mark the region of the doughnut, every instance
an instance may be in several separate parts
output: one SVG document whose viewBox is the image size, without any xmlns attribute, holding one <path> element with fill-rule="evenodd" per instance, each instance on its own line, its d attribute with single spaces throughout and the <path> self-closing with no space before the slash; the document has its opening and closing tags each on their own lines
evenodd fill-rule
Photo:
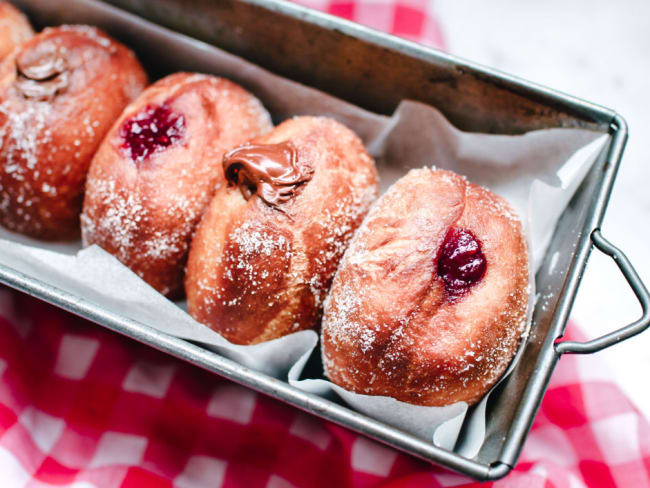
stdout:
<svg viewBox="0 0 650 488">
<path fill-rule="evenodd" d="M 233 82 L 213 76 L 189 73 L 176 73 L 160 80 L 149 87 L 125 110 L 108 134 L 91 163 L 82 213 L 82 240 L 85 246 L 96 244 L 115 256 L 159 292 L 171 298 L 182 296 L 184 270 L 191 237 L 205 208 L 219 186 L 226 184 L 220 162 L 226 150 L 264 133 L 272 128 L 271 118 L 258 99 Z"/>
<path fill-rule="evenodd" d="M 342 124 L 324 117 L 296 117 L 282 123 L 269 133 L 232 150 L 224 156 L 223 165 L 228 185 L 218 190 L 200 223 L 190 249 L 185 286 L 190 315 L 236 344 L 253 344 L 277 338 L 296 331 L 317 328 L 322 312 L 322 304 L 339 261 L 353 233 L 362 221 L 377 193 L 378 179 L 374 162 L 357 136 Z"/>
<path fill-rule="evenodd" d="M 529 271 L 527 245 L 518 216 L 504 199 L 452 172 L 425 168 L 412 170 L 394 184 L 377 202 L 355 236 L 343 258 L 326 301 L 322 326 L 322 355 L 326 376 L 335 384 L 358 394 L 387 396 L 416 405 L 443 406 L 462 401 L 473 405 L 496 383 L 514 356 L 526 324 L 529 293 Z"/>
<path fill-rule="evenodd" d="M 7 2 L 0 1 L 0 62 L 25 41 L 32 37 L 34 33 L 30 24 L 26 17 L 17 9 Z"/>
<path fill-rule="evenodd" d="M 10 82 L 0 91 L 0 224 L 11 230 L 44 240 L 72 240 L 79 237 L 79 223 L 85 179 L 91 159 L 107 131 L 124 108 L 146 86 L 147 76 L 132 52 L 93 26 L 63 26 L 46 29 L 23 44 L 15 55 Z"/>
</svg>

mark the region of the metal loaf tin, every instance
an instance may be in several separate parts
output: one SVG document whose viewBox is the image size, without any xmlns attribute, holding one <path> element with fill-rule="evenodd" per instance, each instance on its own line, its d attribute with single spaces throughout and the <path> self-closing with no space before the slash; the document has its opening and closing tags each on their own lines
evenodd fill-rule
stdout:
<svg viewBox="0 0 650 488">
<path fill-rule="evenodd" d="M 627 131 L 625 121 L 614 111 L 431 49 L 362 27 L 358 25 L 279 0 L 161 0 L 153 3 L 136 0 L 109 0 L 113 4 L 149 20 L 225 49 L 283 76 L 320 89 L 375 112 L 389 114 L 404 97 L 431 104 L 441 110 L 450 121 L 463 130 L 510 134 L 551 127 L 581 127 L 611 134 L 611 138 L 560 219 L 545 260 L 535 279 L 541 299 L 534 310 L 532 334 L 512 375 L 493 393 L 485 443 L 475 458 L 470 460 L 351 410 L 344 405 L 295 389 L 286 383 L 251 370 L 188 342 L 159 332 L 149 326 L 106 311 L 79 296 L 71 296 L 53 286 L 0 265 L 0 281 L 155 348 L 418 457 L 481 480 L 492 480 L 505 476 L 516 463 L 556 363 L 564 353 L 593 353 L 643 331 L 650 323 L 650 296 L 623 253 L 602 237 L 599 230 L 625 146 Z M 594 246 L 614 259 L 643 307 L 643 318 L 601 338 L 586 343 L 560 342 L 576 293 L 591 250 Z M 29 0 L 15 0 L 38 24 L 39 12 L 30 7 Z M 558 251 L 559 258 L 550 274 L 550 258 Z M 101 26 L 101 14 L 84 20 Z"/>
</svg>

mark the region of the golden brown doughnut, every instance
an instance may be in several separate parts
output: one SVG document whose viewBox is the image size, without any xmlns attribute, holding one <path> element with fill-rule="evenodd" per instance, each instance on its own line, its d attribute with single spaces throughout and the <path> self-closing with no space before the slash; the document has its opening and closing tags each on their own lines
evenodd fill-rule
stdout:
<svg viewBox="0 0 650 488">
<path fill-rule="evenodd" d="M 19 46 L 34 35 L 34 33 L 28 20 L 20 11 L 7 2 L 0 1 L 0 62 Z"/>
<path fill-rule="evenodd" d="M 296 117 L 281 124 L 268 134 L 228 153 L 223 160 L 229 184 L 217 192 L 199 226 L 191 246 L 185 281 L 189 312 L 195 319 L 209 326 L 235 344 L 252 344 L 270 340 L 299 330 L 317 327 L 322 311 L 322 303 L 340 259 L 352 235 L 366 213 L 377 192 L 377 176 L 374 162 L 355 133 L 333 120 L 320 117 Z"/>
<path fill-rule="evenodd" d="M 335 383 L 355 393 L 388 396 L 417 405 L 442 406 L 461 401 L 473 404 L 484 395 L 504 372 L 514 355 L 525 327 L 529 292 L 529 275 L 527 246 L 519 219 L 504 199 L 485 189 L 472 184 L 453 172 L 427 169 L 411 171 L 392 186 L 373 208 L 351 243 L 339 268 L 326 303 L 322 329 L 323 361 L 327 376 Z"/>
<path fill-rule="evenodd" d="M 225 79 L 202 74 L 178 73 L 163 78 L 144 91 L 124 112 L 109 133 L 93 160 L 88 178 L 82 218 L 82 234 L 85 245 L 97 244 L 115 256 L 161 293 L 174 298 L 182 292 L 184 268 L 192 235 L 204 210 L 217 188 L 225 182 L 220 162 L 225 151 L 272 128 L 270 117 L 258 99 L 239 86 Z"/>
<path fill-rule="evenodd" d="M 84 182 L 91 159 L 104 136 L 121 111 L 146 85 L 146 74 L 131 51 L 96 28 L 85 26 L 62 26 L 55 28 L 48 28 L 22 45 L 16 55 L 10 82 L 0 93 L 0 224 L 12 230 L 38 238 L 50 240 L 68 240 L 78 237 Z"/>
</svg>

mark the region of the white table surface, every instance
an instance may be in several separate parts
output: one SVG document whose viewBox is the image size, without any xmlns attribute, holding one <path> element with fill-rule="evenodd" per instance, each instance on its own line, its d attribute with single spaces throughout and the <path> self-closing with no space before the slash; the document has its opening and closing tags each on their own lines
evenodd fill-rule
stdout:
<svg viewBox="0 0 650 488">
<path fill-rule="evenodd" d="M 646 284 L 650 284 L 650 0 L 623 0 L 619 1 L 587 0 L 533 2 L 508 0 L 430 0 L 433 13 L 439 19 L 449 52 L 614 109 L 628 121 L 630 136 L 602 229 L 603 235 L 624 251 Z M 634 296 L 612 261 L 598 252 L 593 252 L 571 316 L 591 339 L 639 318 L 641 310 Z M 650 420 L 650 389 L 647 378 L 650 373 L 650 331 L 597 354 L 610 367 L 616 380 L 640 410 Z"/>
</svg>

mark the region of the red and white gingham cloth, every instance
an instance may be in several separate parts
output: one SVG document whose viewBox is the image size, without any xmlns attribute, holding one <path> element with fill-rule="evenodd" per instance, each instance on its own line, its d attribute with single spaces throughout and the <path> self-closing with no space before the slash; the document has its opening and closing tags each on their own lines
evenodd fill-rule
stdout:
<svg viewBox="0 0 650 488">
<path fill-rule="evenodd" d="M 471 486 L 473 481 L 417 460 L 338 427 L 156 351 L 30 297 L 0 286 L 0 488 L 71 486 L 77 488 L 177 487 L 181 488 L 236 487 L 360 487 Z M 598 368 L 580 362 L 586 358 L 568 357 L 562 358 L 516 469 L 509 476 L 493 485 L 501 487 L 647 487 L 650 469 L 650 427 L 614 383 L 601 380 Z"/>
<path fill-rule="evenodd" d="M 78 488 L 184 487 L 359 487 L 472 486 L 471 480 L 420 461 L 222 379 L 34 299 L 0 286 L 0 488 L 70 486 Z M 635 487 L 650 486 L 650 426 L 612 381 L 598 367 L 597 358 L 569 356 L 561 359 L 517 466 L 507 478 L 492 484 L 499 487 L 606 487 L 613 486 Z M 327 0 L 302 0 L 306 4 L 382 30 L 440 47 L 443 38 L 425 0 L 334 2 Z"/>
</svg>

